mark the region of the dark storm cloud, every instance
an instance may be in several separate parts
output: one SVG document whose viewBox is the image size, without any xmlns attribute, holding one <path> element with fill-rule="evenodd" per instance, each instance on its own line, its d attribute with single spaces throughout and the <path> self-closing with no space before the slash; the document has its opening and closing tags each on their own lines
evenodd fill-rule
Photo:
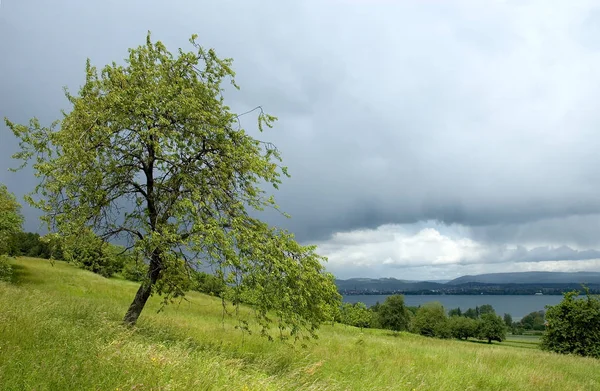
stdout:
<svg viewBox="0 0 600 391">
<path fill-rule="evenodd" d="M 188 36 L 196 32 L 203 45 L 216 48 L 218 55 L 233 58 L 241 91 L 227 91 L 227 100 L 238 113 L 259 105 L 280 118 L 274 130 L 257 136 L 277 144 L 292 175 L 276 194 L 281 207 L 294 217 L 289 221 L 270 216 L 272 221 L 285 225 L 304 240 L 326 240 L 334 232 L 376 228 L 383 224 L 416 224 L 429 220 L 469 227 L 469 234 L 483 243 L 529 243 L 600 247 L 600 240 L 593 238 L 600 211 L 600 156 L 598 152 L 600 117 L 597 111 L 600 57 L 590 38 L 598 12 L 583 2 L 576 7 L 549 5 L 542 1 L 493 3 L 385 2 L 350 1 L 256 2 L 224 1 L 205 4 L 191 1 L 157 2 L 3 0 L 0 10 L 0 114 L 20 123 L 35 115 L 46 123 L 59 117 L 59 109 L 68 108 L 61 89 L 65 84 L 75 91 L 82 81 L 86 56 L 99 66 L 125 57 L 127 48 L 143 44 L 147 29 L 171 48 L 187 47 Z M 29 170 L 13 175 L 2 169 L 0 179 L 21 196 L 36 183 Z M 2 125 L 0 129 L 0 168 L 11 166 L 8 156 L 17 149 L 13 138 Z M 251 131 L 255 124 L 255 117 L 244 116 L 242 124 Z M 37 222 L 29 217 L 27 229 L 37 229 Z"/>
</svg>

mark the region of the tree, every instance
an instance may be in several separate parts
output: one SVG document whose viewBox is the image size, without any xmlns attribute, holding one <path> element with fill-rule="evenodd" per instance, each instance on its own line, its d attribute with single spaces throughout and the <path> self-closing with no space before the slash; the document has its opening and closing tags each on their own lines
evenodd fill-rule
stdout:
<svg viewBox="0 0 600 391">
<path fill-rule="evenodd" d="M 5 185 L 0 183 L 0 255 L 8 253 L 10 249 L 10 243 L 11 237 L 21 231 L 23 221 L 23 217 L 21 213 L 21 206 L 17 201 L 15 196 L 11 193 L 10 193 Z"/>
<path fill-rule="evenodd" d="M 202 263 L 212 265 L 228 285 L 227 298 L 236 304 L 242 301 L 254 306 L 263 333 L 267 333 L 274 318 L 281 330 L 288 329 L 296 339 L 304 330 L 313 335 L 318 325 L 330 316 L 329 305 L 339 305 L 340 298 L 331 275 L 325 271 L 315 246 L 300 246 L 290 232 L 270 226 L 257 217 L 264 208 L 278 208 L 273 197 L 266 193 L 264 186 L 278 186 L 288 170 L 281 166 L 280 152 L 270 143 L 252 138 L 241 126 L 241 116 L 233 113 L 224 103 L 222 82 L 228 80 L 236 87 L 231 59 L 219 59 L 213 49 L 206 50 L 196 43 L 196 35 L 189 39 L 195 50 L 171 54 L 160 41 L 153 43 L 148 32 L 146 44 L 130 50 L 124 66 L 113 63 L 100 71 L 87 60 L 85 83 L 77 95 L 65 93 L 73 109 L 49 127 L 42 127 L 34 117 L 27 127 L 4 120 L 20 142 L 21 151 L 14 156 L 26 163 L 32 159 L 36 175 L 43 179 L 28 200 L 44 212 L 43 219 L 52 231 L 64 237 L 76 237 L 86 229 L 92 229 L 104 242 L 118 238 L 147 263 L 147 274 L 124 317 L 125 324 L 135 324 L 149 297 L 155 293 L 164 296 L 165 302 L 182 295 L 189 278 L 187 271 Z M 270 128 L 276 119 L 257 108 L 259 131 Z"/>
<path fill-rule="evenodd" d="M 506 337 L 506 327 L 502 318 L 492 313 L 486 313 L 481 316 L 477 333 L 479 339 L 487 339 L 490 344 L 494 341 L 502 342 Z"/>
<path fill-rule="evenodd" d="M 579 292 L 576 291 L 565 293 L 562 301 L 554 306 L 547 306 L 546 317 L 547 324 L 546 331 L 542 337 L 541 344 L 542 349 L 567 354 L 573 354 L 600 358 L 600 299 L 591 296 L 585 288 L 586 298 L 578 299 Z"/>
<path fill-rule="evenodd" d="M 478 321 L 470 318 L 454 315 L 456 316 L 451 316 L 448 320 L 449 327 L 452 337 L 459 339 L 466 339 L 474 337 L 477 335 Z"/>
<path fill-rule="evenodd" d="M 478 319 L 479 315 L 477 311 L 474 309 L 472 308 L 468 308 L 463 314 L 463 316 L 473 319 Z"/>
<path fill-rule="evenodd" d="M 371 326 L 372 313 L 366 306 L 363 302 L 358 302 L 353 304 L 349 303 L 344 303 L 341 308 L 341 323 L 361 328 L 367 328 Z"/>
<path fill-rule="evenodd" d="M 542 311 L 538 311 L 532 312 L 523 317 L 520 322 L 519 322 L 524 329 L 528 330 L 532 330 L 543 331 L 545 328 L 545 311 L 541 310 Z"/>
<path fill-rule="evenodd" d="M 495 314 L 495 311 L 492 305 L 486 304 L 485 304 L 480 307 L 479 308 L 479 316 L 486 314 Z"/>
<path fill-rule="evenodd" d="M 418 309 L 416 314 L 412 322 L 413 331 L 422 335 L 434 337 L 447 338 L 451 337 L 451 333 L 447 323 L 447 317 L 443 306 L 438 301 L 425 304 Z"/>
<path fill-rule="evenodd" d="M 21 206 L 16 200 L 15 196 L 9 192 L 5 185 L 0 184 L 0 280 L 9 280 L 12 275 L 12 269 L 7 254 L 11 249 L 11 239 L 16 233 L 20 232 L 23 220 L 20 210 Z"/>
<path fill-rule="evenodd" d="M 463 315 L 461 310 L 460 307 L 456 307 L 458 308 L 451 309 L 449 310 L 448 315 L 450 317 L 457 316 L 461 316 Z"/>
<path fill-rule="evenodd" d="M 398 331 L 407 330 L 410 322 L 410 314 L 405 305 L 403 295 L 393 295 L 387 297 L 383 304 L 381 304 L 377 310 L 377 315 L 379 323 L 382 328 Z"/>
<path fill-rule="evenodd" d="M 503 318 L 504 322 L 507 327 L 507 328 L 511 328 L 513 324 L 512 316 L 508 313 L 505 313 Z"/>
</svg>

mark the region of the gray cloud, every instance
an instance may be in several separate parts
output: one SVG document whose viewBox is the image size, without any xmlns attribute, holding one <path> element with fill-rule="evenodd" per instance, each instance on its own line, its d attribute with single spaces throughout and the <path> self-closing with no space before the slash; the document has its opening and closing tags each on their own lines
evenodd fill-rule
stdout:
<svg viewBox="0 0 600 391">
<path fill-rule="evenodd" d="M 143 43 L 147 29 L 171 48 L 186 47 L 189 36 L 196 32 L 204 46 L 215 47 L 220 56 L 233 57 L 241 92 L 227 91 L 227 99 L 239 113 L 259 104 L 281 119 L 274 130 L 259 136 L 277 143 L 293 176 L 276 195 L 282 207 L 294 217 L 288 221 L 269 214 L 270 221 L 287 226 L 302 240 L 324 242 L 335 232 L 377 228 L 383 224 L 410 224 L 421 229 L 429 221 L 438 221 L 450 227 L 468 227 L 468 237 L 485 245 L 568 246 L 574 249 L 600 248 L 597 232 L 600 212 L 600 157 L 595 149 L 599 141 L 600 115 L 595 107 L 600 89 L 600 48 L 595 41 L 599 11 L 592 1 L 549 5 L 542 0 L 486 3 L 470 1 L 452 3 L 337 1 L 225 1 L 202 4 L 191 1 L 78 2 L 66 0 L 3 0 L 0 8 L 0 115 L 22 123 L 37 115 L 45 124 L 59 117 L 59 109 L 68 107 L 60 89 L 67 84 L 74 91 L 82 81 L 86 56 L 99 66 L 125 57 L 127 48 Z M 29 170 L 15 175 L 1 169 L 0 180 L 21 196 L 36 183 Z M 2 124 L 0 128 L 0 169 L 12 165 L 8 156 L 16 150 L 16 142 Z M 27 229 L 37 230 L 36 213 L 27 208 Z M 255 120 L 247 116 L 242 123 L 252 129 Z"/>
</svg>

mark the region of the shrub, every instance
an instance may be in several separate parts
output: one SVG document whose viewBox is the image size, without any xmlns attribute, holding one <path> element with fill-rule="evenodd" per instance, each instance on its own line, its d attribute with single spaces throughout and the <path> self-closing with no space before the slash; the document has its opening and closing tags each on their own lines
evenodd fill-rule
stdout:
<svg viewBox="0 0 600 391">
<path fill-rule="evenodd" d="M 0 255 L 0 281 L 10 281 L 10 280 L 12 276 L 12 268 L 9 262 L 9 257 L 6 255 Z"/>
<path fill-rule="evenodd" d="M 542 338 L 541 345 L 542 349 L 562 353 L 600 358 L 600 299 L 590 296 L 586 287 L 586 299 L 577 299 L 578 291 L 565 293 L 564 298 L 560 303 L 554 306 L 547 306 L 546 319 L 547 323 L 546 331 Z"/>
</svg>

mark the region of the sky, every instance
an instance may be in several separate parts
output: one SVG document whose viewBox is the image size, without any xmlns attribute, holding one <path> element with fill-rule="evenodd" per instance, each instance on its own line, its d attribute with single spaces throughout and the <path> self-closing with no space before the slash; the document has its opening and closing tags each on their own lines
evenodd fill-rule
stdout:
<svg viewBox="0 0 600 391">
<path fill-rule="evenodd" d="M 214 48 L 220 57 L 233 57 L 240 91 L 226 91 L 227 104 L 240 113 L 259 105 L 279 119 L 274 128 L 259 137 L 277 144 L 291 175 L 274 195 L 291 219 L 267 215 L 268 222 L 290 229 L 303 244 L 317 244 L 320 253 L 328 257 L 327 268 L 339 278 L 361 277 L 415 279 L 449 279 L 466 274 L 536 270 L 555 271 L 600 270 L 600 109 L 600 4 L 594 1 L 507 0 L 503 1 L 381 0 L 196 1 L 118 0 L 0 0 L 0 116 L 22 124 L 34 116 L 47 125 L 70 109 L 62 87 L 76 91 L 83 82 L 86 58 L 98 67 L 127 57 L 127 49 L 144 43 L 148 31 L 172 50 L 191 49 L 188 40 L 193 33 L 204 47 Z M 8 172 L 18 164 L 9 157 L 19 149 L 9 129 L 0 124 L 0 180 L 21 199 L 37 182 L 31 170 Z M 43 233 L 36 210 L 24 206 L 25 230 Z M 254 132 L 255 119 L 246 117 L 242 126 Z"/>
</svg>

